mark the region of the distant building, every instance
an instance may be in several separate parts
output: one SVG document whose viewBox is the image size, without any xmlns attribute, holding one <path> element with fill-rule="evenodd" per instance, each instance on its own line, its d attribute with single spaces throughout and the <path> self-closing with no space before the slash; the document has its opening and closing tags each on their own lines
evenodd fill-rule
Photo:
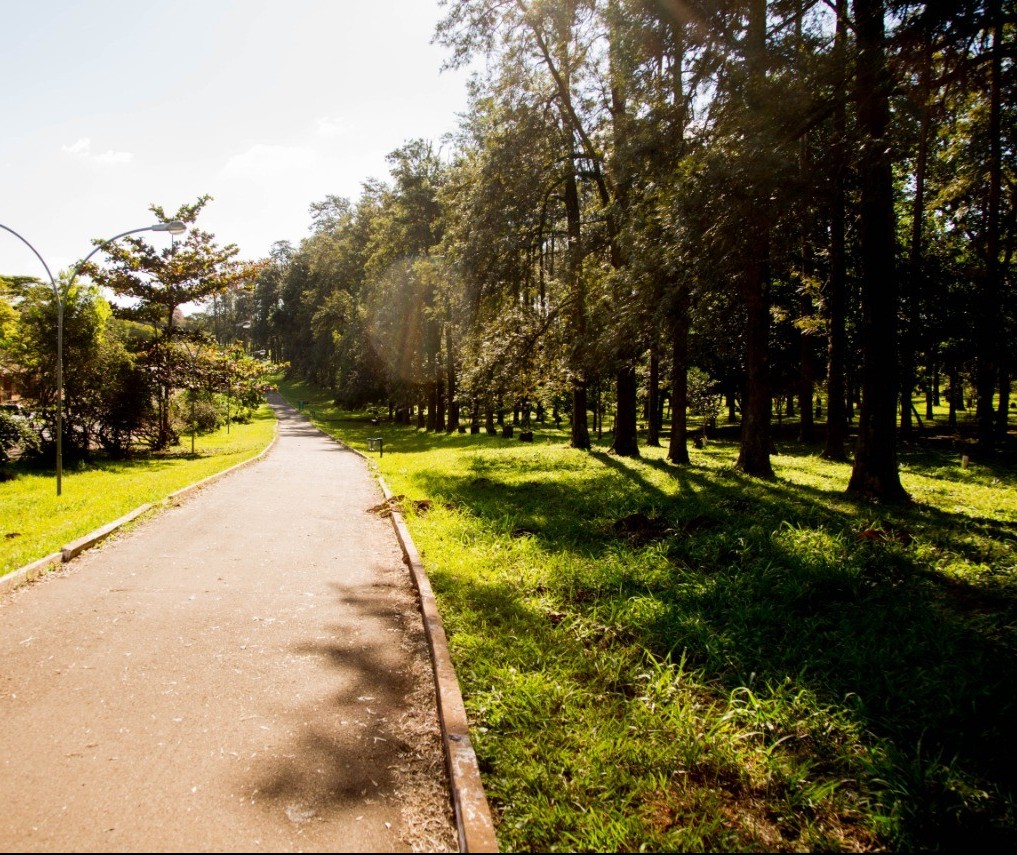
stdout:
<svg viewBox="0 0 1017 855">
<path fill-rule="evenodd" d="M 16 402 L 21 399 L 20 389 L 17 383 L 16 373 L 5 367 L 0 367 L 0 403 Z"/>
</svg>

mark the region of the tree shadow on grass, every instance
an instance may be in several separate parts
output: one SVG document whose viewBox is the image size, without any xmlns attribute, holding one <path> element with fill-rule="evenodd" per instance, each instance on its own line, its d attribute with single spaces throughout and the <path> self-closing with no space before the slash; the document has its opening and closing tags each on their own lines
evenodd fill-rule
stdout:
<svg viewBox="0 0 1017 855">
<path fill-rule="evenodd" d="M 887 790 L 895 793 L 910 846 L 948 848 L 961 842 L 1000 843 L 1013 833 L 1012 808 L 1017 779 L 1009 760 L 1017 751 L 1012 722 L 1017 711 L 1017 607 L 1012 566 L 997 566 L 998 581 L 945 577 L 917 546 L 931 542 L 970 561 L 984 560 L 985 546 L 971 540 L 973 531 L 1013 557 L 1014 529 L 1009 523 L 948 513 L 929 506 L 876 510 L 845 498 L 841 492 L 783 482 L 762 482 L 734 472 L 675 467 L 658 460 L 632 462 L 594 451 L 602 472 L 584 475 L 582 486 L 551 473 L 530 472 L 525 480 L 499 481 L 512 466 L 486 465 L 478 472 L 425 473 L 420 480 L 428 495 L 464 511 L 496 534 L 526 533 L 547 556 L 571 553 L 585 560 L 586 576 L 548 583 L 549 593 L 516 586 L 510 590 L 458 576 L 440 585 L 491 622 L 506 621 L 520 632 L 540 633 L 541 618 L 526 606 L 526 599 L 554 594 L 567 612 L 617 615 L 623 634 L 656 655 L 685 660 L 727 691 L 749 684 L 776 687 L 790 681 L 828 706 L 845 709 L 888 747 Z M 605 524 L 636 508 L 667 521 L 668 531 L 647 544 L 623 537 Z M 667 558 L 665 576 L 657 566 L 652 580 L 637 555 L 648 548 Z M 657 604 L 650 619 L 634 619 L 630 601 L 650 596 Z M 668 472 L 676 486 L 672 494 L 647 477 L 644 466 Z M 627 576 L 618 582 L 617 557 L 620 544 L 634 556 Z M 611 578 L 597 579 L 597 561 L 612 555 Z"/>
</svg>

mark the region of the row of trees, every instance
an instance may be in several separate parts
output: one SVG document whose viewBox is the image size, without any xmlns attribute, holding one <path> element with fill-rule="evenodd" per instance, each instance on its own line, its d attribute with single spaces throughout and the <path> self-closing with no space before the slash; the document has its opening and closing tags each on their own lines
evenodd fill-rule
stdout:
<svg viewBox="0 0 1017 855">
<path fill-rule="evenodd" d="M 943 376 L 955 396 L 967 374 L 976 388 L 979 449 L 990 454 L 1006 431 L 1013 339 L 1017 97 L 1014 63 L 1015 3 L 1004 0 L 970 0 L 949 4 L 847 0 L 462 0 L 451 5 L 436 34 L 456 66 L 481 60 L 467 112 L 445 157 L 429 141 L 411 141 L 390 155 L 390 182 L 368 181 L 356 203 L 330 196 L 312 207 L 312 234 L 297 247 L 277 243 L 246 306 L 253 342 L 334 391 L 349 406 L 386 400 L 400 421 L 416 408 L 423 428 L 453 430 L 507 408 L 560 407 L 570 415 L 572 445 L 590 448 L 589 410 L 597 417 L 602 389 L 614 389 L 613 451 L 635 455 L 641 389 L 649 444 L 659 444 L 665 400 L 672 416 L 668 455 L 676 463 L 688 462 L 686 419 L 689 368 L 704 370 L 741 409 L 740 469 L 769 478 L 774 398 L 796 403 L 802 438 L 813 439 L 816 389 L 826 391 L 825 456 L 845 460 L 850 407 L 861 401 L 850 493 L 887 500 L 907 499 L 898 477 L 896 438 L 913 430 L 912 397 L 919 385 L 936 395 Z"/>
<path fill-rule="evenodd" d="M 218 247 L 212 235 L 195 228 L 196 219 L 211 197 L 203 197 L 168 217 L 158 205 L 151 208 L 161 223 L 179 219 L 191 227 L 183 240 L 161 250 L 136 237 L 105 247 L 106 263 L 87 265 L 75 274 L 63 274 L 57 282 L 64 308 L 63 446 L 69 458 L 86 457 L 97 447 L 116 457 L 127 456 L 140 447 L 159 450 L 178 443 L 180 425 L 211 427 L 225 419 L 244 419 L 260 399 L 259 388 L 266 366 L 248 353 L 236 337 L 220 344 L 182 314 L 181 307 L 251 288 L 259 267 L 236 260 L 236 246 Z M 52 287 L 27 276 L 0 277 L 0 364 L 14 379 L 26 414 L 16 422 L 7 417 L 7 443 L 52 456 L 56 433 L 56 349 L 57 312 Z"/>
</svg>

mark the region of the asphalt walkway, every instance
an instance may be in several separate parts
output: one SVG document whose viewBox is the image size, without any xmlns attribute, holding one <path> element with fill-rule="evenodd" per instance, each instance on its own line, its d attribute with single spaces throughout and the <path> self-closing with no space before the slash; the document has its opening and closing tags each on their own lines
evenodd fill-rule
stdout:
<svg viewBox="0 0 1017 855">
<path fill-rule="evenodd" d="M 390 523 L 367 511 L 383 497 L 361 458 L 328 439 L 280 399 L 273 400 L 280 420 L 278 443 L 265 458 L 222 479 L 0 601 L 0 851 L 106 852 L 111 851 L 439 851 L 457 848 L 435 709 L 434 688 L 417 600 Z"/>
</svg>

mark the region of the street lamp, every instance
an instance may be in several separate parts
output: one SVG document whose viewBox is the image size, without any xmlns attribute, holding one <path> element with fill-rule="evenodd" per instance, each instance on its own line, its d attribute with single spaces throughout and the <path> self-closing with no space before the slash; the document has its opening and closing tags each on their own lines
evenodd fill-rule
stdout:
<svg viewBox="0 0 1017 855">
<path fill-rule="evenodd" d="M 40 254 L 28 240 L 11 228 L 1 223 L 0 227 L 17 238 L 28 247 L 42 264 L 50 281 L 57 307 L 57 365 L 56 458 L 56 490 L 59 497 L 62 493 L 62 432 L 63 410 L 63 333 L 64 307 L 59 288 L 47 264 Z M 186 225 L 180 221 L 171 221 L 125 231 L 101 242 L 83 259 L 75 265 L 67 282 L 68 290 L 84 265 L 93 255 L 111 243 L 125 236 L 146 231 L 168 232 L 173 236 L 180 234 L 186 230 Z"/>
</svg>

